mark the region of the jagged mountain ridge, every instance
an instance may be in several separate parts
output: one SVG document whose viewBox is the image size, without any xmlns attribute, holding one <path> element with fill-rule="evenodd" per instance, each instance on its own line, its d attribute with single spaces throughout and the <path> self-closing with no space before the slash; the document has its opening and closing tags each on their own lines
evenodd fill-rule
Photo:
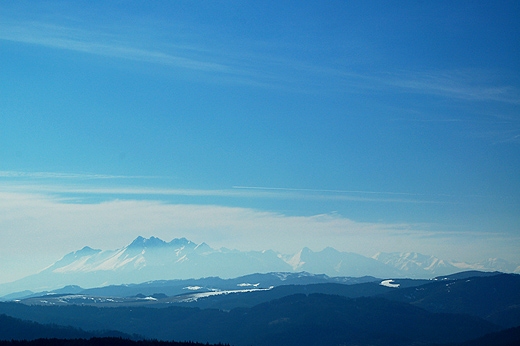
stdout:
<svg viewBox="0 0 520 346">
<path fill-rule="evenodd" d="M 304 271 L 316 273 L 322 273 L 332 276 L 362 276 L 367 269 L 376 276 L 393 275 L 399 275 L 400 273 L 372 259 L 353 253 L 340 252 L 330 247 L 318 252 L 314 252 L 308 248 L 303 249 L 295 255 L 289 256 L 283 255 L 271 250 L 245 252 L 223 248 L 216 250 L 204 243 L 196 244 L 184 238 L 174 239 L 169 243 L 155 237 L 148 238 L 138 237 L 128 246 L 115 250 L 97 250 L 86 247 L 78 251 L 66 255 L 60 260 L 44 270 L 40 273 L 57 273 L 73 275 L 82 272 L 87 273 L 109 271 L 120 274 L 138 272 L 145 277 L 154 276 L 157 268 L 162 276 L 154 279 L 174 278 L 181 279 L 210 276 L 235 277 L 256 272 L 281 272 Z"/>
<path fill-rule="evenodd" d="M 341 252 L 329 247 L 317 252 L 305 248 L 293 255 L 284 255 L 271 250 L 247 252 L 223 248 L 215 250 L 205 243 L 197 244 L 185 238 L 175 238 L 168 243 L 156 237 L 145 238 L 137 237 L 133 242 L 122 248 L 114 250 L 93 249 L 87 246 L 78 251 L 72 252 L 39 273 L 8 284 L 0 284 L 0 296 L 23 290 L 40 291 L 48 291 L 68 285 L 78 285 L 85 288 L 119 284 L 137 283 L 155 280 L 176 279 L 185 279 L 218 276 L 222 278 L 232 278 L 254 273 L 283 272 L 306 272 L 331 276 L 358 277 L 367 275 L 383 278 L 409 277 L 414 278 L 429 278 L 440 275 L 447 275 L 463 270 L 474 269 L 468 264 L 454 263 L 415 253 L 380 253 L 370 258 L 355 253 Z M 497 268 L 484 268 L 482 264 L 478 264 L 477 270 L 494 270 Z"/>
<path fill-rule="evenodd" d="M 117 250 L 101 250 L 88 247 L 68 254 L 39 273 L 18 281 L 16 287 L 11 286 L 10 293 L 17 290 L 45 291 L 69 285 L 78 285 L 84 287 L 96 287 L 114 284 L 136 283 L 155 280 L 172 279 L 185 279 L 216 276 L 224 278 L 232 278 L 254 273 L 309 271 L 309 267 L 315 273 L 333 276 L 364 276 L 359 269 L 368 266 L 374 268 L 373 272 L 378 276 L 389 273 L 387 266 L 369 258 L 358 255 L 339 252 L 331 248 L 316 253 L 307 248 L 301 251 L 300 262 L 294 266 L 287 262 L 287 257 L 271 250 L 245 252 L 223 248 L 216 250 L 204 243 L 196 244 L 184 238 L 177 239 L 167 242 L 155 237 L 148 238 L 138 237 L 130 244 Z M 351 266 L 337 266 L 342 262 L 347 263 L 352 262 Z M 0 296 L 4 285 L 0 285 Z M 399 274 L 390 270 L 392 274 Z"/>
<path fill-rule="evenodd" d="M 66 273 L 81 272 L 110 271 L 119 271 L 138 270 L 147 266 L 162 265 L 166 264 L 172 261 L 181 262 L 185 259 L 186 254 L 191 252 L 204 253 L 204 251 L 212 250 L 204 243 L 198 245 L 190 241 L 185 238 L 175 239 L 168 243 L 158 238 L 154 237 L 147 239 L 139 236 L 129 245 L 120 249 L 114 250 L 105 250 L 93 249 L 87 246 L 80 250 L 68 254 L 42 272 Z"/>
<path fill-rule="evenodd" d="M 381 262 L 396 268 L 401 271 L 407 273 L 409 277 L 416 278 L 423 277 L 425 272 L 430 273 L 431 277 L 438 276 L 449 275 L 461 271 L 475 270 L 491 272 L 498 271 L 508 273 L 520 273 L 520 266 L 502 259 L 495 258 L 491 258 L 475 263 L 471 263 L 456 261 L 445 260 L 432 256 L 424 255 L 416 252 L 400 253 L 399 252 L 389 253 L 380 252 L 371 257 Z"/>
<path fill-rule="evenodd" d="M 413 252 L 409 253 L 385 253 L 379 252 L 371 258 L 377 259 L 376 260 L 396 268 L 407 273 L 412 277 L 419 276 L 426 271 L 436 276 L 441 275 L 446 275 L 451 274 L 459 270 L 461 268 L 458 268 L 448 261 L 442 260 L 433 256 L 428 256 Z"/>
</svg>

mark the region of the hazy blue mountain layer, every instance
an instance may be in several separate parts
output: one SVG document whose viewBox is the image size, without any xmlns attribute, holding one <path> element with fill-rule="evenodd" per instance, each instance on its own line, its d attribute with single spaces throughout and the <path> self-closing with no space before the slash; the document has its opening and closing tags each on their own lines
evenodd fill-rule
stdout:
<svg viewBox="0 0 520 346">
<path fill-rule="evenodd" d="M 130 244 L 118 250 L 96 250 L 87 246 L 77 251 L 68 254 L 42 271 L 14 282 L 0 285 L 0 296 L 28 290 L 33 292 L 54 290 L 68 285 L 76 285 L 87 288 L 118 284 L 128 284 L 159 280 L 184 279 L 211 277 L 231 278 L 254 273 L 283 272 L 307 272 L 317 274 L 325 274 L 332 277 L 352 277 L 371 276 L 383 278 L 430 278 L 441 275 L 447 275 L 470 269 L 493 271 L 499 269 L 508 272 L 520 271 L 515 265 L 504 261 L 494 260 L 487 260 L 481 263 L 471 264 L 448 261 L 415 253 L 378 253 L 372 259 L 355 253 L 341 252 L 329 247 L 317 252 L 305 248 L 293 255 L 283 255 L 270 250 L 245 252 L 237 250 L 221 249 L 216 250 L 204 243 L 196 244 L 184 238 L 177 239 L 167 242 L 155 237 L 148 238 L 138 237 Z"/>
</svg>

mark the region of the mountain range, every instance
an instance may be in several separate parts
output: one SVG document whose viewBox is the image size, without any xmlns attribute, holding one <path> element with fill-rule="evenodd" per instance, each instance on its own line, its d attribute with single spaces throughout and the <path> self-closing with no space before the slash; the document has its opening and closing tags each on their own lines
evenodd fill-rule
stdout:
<svg viewBox="0 0 520 346">
<path fill-rule="evenodd" d="M 119 284 L 126 284 L 169 279 L 184 279 L 210 277 L 232 278 L 254 273 L 283 272 L 306 272 L 327 275 L 331 277 L 352 277 L 371 276 L 381 278 L 428 278 L 473 269 L 484 271 L 520 272 L 520 266 L 500 259 L 487 259 L 478 263 L 468 263 L 443 260 L 438 258 L 417 253 L 379 253 L 370 258 L 350 252 L 341 252 L 329 247 L 317 252 L 313 251 L 307 247 L 295 254 L 287 255 L 270 250 L 262 251 L 242 251 L 223 248 L 215 250 L 205 243 L 197 244 L 185 238 L 176 238 L 168 242 L 155 237 L 146 238 L 138 237 L 130 244 L 117 250 L 100 250 L 86 246 L 80 250 L 67 254 L 58 261 L 38 273 L 13 282 L 0 285 L 0 296 L 18 292 L 27 293 L 52 290 L 69 285 L 77 285 L 83 287 L 95 287 Z"/>
<path fill-rule="evenodd" d="M 471 271 L 429 279 L 378 279 L 371 277 L 352 279 L 341 279 L 306 273 L 284 273 L 254 274 L 232 279 L 211 278 L 187 280 L 157 281 L 139 284 L 102 287 L 84 290 L 75 286 L 65 287 L 56 292 L 9 302 L 0 302 L 0 324 L 5 320 L 12 326 L 0 331 L 0 339 L 25 338 L 19 330 L 34 330 L 34 337 L 65 332 L 73 335 L 99 335 L 99 331 L 110 331 L 104 335 L 126 335 L 126 338 L 157 340 L 186 340 L 215 343 L 222 342 L 237 346 L 340 345 L 391 346 L 434 345 L 438 346 L 473 345 L 519 345 L 520 338 L 520 275 Z"/>
</svg>

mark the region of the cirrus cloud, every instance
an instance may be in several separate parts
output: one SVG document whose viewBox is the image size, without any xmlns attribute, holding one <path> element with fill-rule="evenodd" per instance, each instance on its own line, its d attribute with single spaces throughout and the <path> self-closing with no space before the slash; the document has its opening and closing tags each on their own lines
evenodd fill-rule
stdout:
<svg viewBox="0 0 520 346">
<path fill-rule="evenodd" d="M 243 250 L 262 250 L 271 249 L 286 254 L 291 254 L 306 246 L 315 251 L 331 246 L 341 251 L 348 251 L 370 256 L 379 251 L 415 251 L 464 260 L 473 254 L 488 248 L 490 243 L 513 246 L 518 243 L 517 239 L 513 240 L 494 234 L 472 237 L 469 233 L 439 232 L 430 231 L 430 225 L 369 223 L 355 221 L 335 213 L 306 216 L 291 216 L 280 213 L 247 208 L 198 204 L 172 204 L 158 201 L 133 199 L 121 200 L 115 199 L 98 203 L 72 203 L 67 199 L 45 194 L 21 192 L 0 192 L 0 227 L 4 241 L 0 246 L 0 260 L 8 270 L 4 270 L 0 282 L 7 281 L 38 271 L 67 253 L 86 246 L 104 249 L 115 249 L 126 245 L 138 236 L 157 236 L 168 241 L 174 238 L 185 237 L 197 243 L 205 242 L 215 248 L 225 247 Z"/>
</svg>

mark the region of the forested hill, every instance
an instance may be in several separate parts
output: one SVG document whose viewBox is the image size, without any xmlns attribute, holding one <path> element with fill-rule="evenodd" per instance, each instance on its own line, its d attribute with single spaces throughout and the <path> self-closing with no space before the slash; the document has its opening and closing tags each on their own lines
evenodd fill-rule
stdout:
<svg viewBox="0 0 520 346">
<path fill-rule="evenodd" d="M 114 346 L 228 346 L 230 345 L 216 344 L 211 345 L 206 343 L 200 343 L 188 341 L 186 342 L 164 341 L 152 340 L 138 340 L 138 341 L 121 338 L 109 337 L 103 338 L 77 339 L 43 339 L 15 341 L 0 341 L 0 346 L 109 346 L 107 345 Z"/>
<path fill-rule="evenodd" d="M 43 324 L 19 319 L 4 315 L 0 315 L 0 335 L 2 340 L 0 340 L 0 346 L 100 346 L 104 345 L 119 346 L 226 346 L 220 343 L 212 345 L 205 343 L 186 341 L 181 342 L 171 341 L 145 340 L 135 335 L 131 336 L 117 331 L 111 331 L 89 332 L 73 327 L 67 327 L 51 324 Z"/>
</svg>

